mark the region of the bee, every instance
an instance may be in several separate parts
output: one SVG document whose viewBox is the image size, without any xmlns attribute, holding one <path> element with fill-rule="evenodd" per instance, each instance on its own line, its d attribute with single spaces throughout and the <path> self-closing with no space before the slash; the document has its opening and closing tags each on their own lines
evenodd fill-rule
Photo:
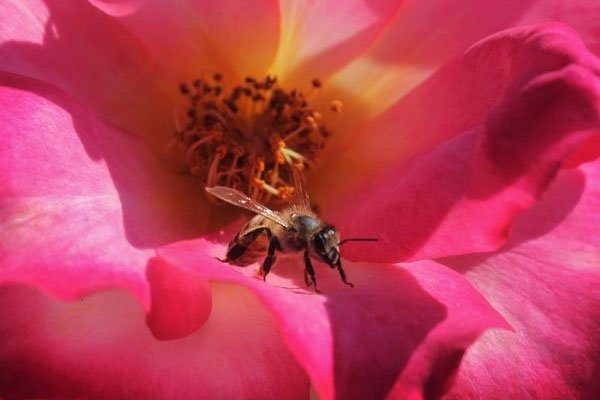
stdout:
<svg viewBox="0 0 600 400">
<path fill-rule="evenodd" d="M 229 244 L 225 259 L 218 259 L 223 262 L 244 266 L 250 265 L 266 254 L 258 273 L 265 280 L 277 258 L 277 252 L 291 254 L 303 253 L 304 267 L 304 281 L 309 289 L 312 285 L 317 291 L 317 283 L 314 269 L 311 259 L 322 261 L 332 269 L 337 269 L 342 281 L 350 287 L 355 286 L 347 280 L 340 256 L 340 246 L 350 241 L 377 241 L 373 238 L 351 238 L 340 241 L 339 233 L 332 225 L 325 223 L 311 210 L 309 198 L 304 188 L 302 177 L 298 169 L 294 168 L 294 198 L 291 205 L 278 212 L 274 211 L 250 198 L 239 191 L 228 187 L 220 186 L 209 187 L 205 189 L 208 193 L 226 202 L 257 213 L 234 237 Z"/>
</svg>

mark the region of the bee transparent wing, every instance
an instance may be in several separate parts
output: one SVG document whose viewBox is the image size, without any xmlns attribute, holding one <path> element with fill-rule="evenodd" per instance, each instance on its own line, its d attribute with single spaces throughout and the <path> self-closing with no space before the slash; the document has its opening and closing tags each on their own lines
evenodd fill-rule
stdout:
<svg viewBox="0 0 600 400">
<path fill-rule="evenodd" d="M 304 181 L 301 172 L 297 167 L 293 167 L 294 194 L 293 205 L 300 210 L 309 213 L 311 212 L 310 200 L 308 194 L 304 185 Z"/>
<path fill-rule="evenodd" d="M 282 226 L 287 228 L 288 225 L 284 219 L 276 212 L 253 200 L 238 190 L 222 186 L 216 186 L 212 187 L 206 187 L 205 190 L 210 194 L 224 201 L 239 207 L 255 212 L 277 223 Z"/>
</svg>

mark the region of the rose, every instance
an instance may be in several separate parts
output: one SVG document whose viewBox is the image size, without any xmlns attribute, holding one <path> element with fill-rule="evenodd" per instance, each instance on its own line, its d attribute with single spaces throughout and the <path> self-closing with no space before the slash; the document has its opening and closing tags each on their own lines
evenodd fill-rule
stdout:
<svg viewBox="0 0 600 400">
<path fill-rule="evenodd" d="M 597 363 L 598 243 L 595 237 L 598 163 L 583 163 L 597 156 L 598 97 L 597 62 L 570 28 L 560 25 L 538 25 L 501 31 L 507 27 L 558 19 L 573 24 L 595 52 L 593 5 L 578 1 L 575 5 L 468 3 L 454 10 L 449 2 L 353 3 L 301 7 L 267 2 L 221 6 L 216 2 L 165 4 L 144 1 L 73 3 L 47 0 L 27 3 L 3 2 L 2 58 L 2 269 L 2 307 L 1 395 L 12 397 L 158 398 L 306 398 L 310 381 L 321 398 L 435 397 L 447 391 L 453 398 L 594 397 Z M 345 288 L 330 270 L 317 269 L 321 295 L 303 290 L 298 265 L 277 265 L 265 283 L 244 276 L 254 274 L 252 266 L 240 272 L 216 262 L 230 236 L 206 235 L 224 222 L 208 220 L 210 210 L 195 178 L 170 172 L 156 156 L 171 134 L 173 108 L 179 107 L 180 97 L 173 93 L 178 83 L 192 79 L 200 68 L 225 71 L 231 76 L 272 72 L 289 85 L 318 76 L 326 83 L 321 97 L 342 98 L 345 111 L 312 179 L 312 195 L 344 235 L 378 236 L 379 244 L 343 248 L 343 254 L 358 262 L 344 262 L 355 289 Z M 542 203 L 522 215 L 503 246 L 514 218 L 545 192 Z M 470 348 L 480 333 L 497 326 L 513 329 L 489 331 Z M 134 298 L 148 315 L 146 327 Z M 201 235 L 202 239 L 167 244 Z"/>
</svg>

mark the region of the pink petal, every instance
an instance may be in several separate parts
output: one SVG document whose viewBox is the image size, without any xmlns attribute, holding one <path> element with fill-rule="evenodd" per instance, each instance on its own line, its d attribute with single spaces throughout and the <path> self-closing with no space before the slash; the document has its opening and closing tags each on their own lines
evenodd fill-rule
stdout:
<svg viewBox="0 0 600 400">
<path fill-rule="evenodd" d="M 423 81 L 448 60 L 458 55 L 474 43 L 488 35 L 513 26 L 523 15 L 531 5 L 531 1 L 481 0 L 463 0 L 459 3 L 453 0 L 405 0 L 392 20 L 370 48 L 332 78 L 333 85 L 347 96 L 353 96 L 357 106 L 362 108 L 356 114 L 364 114 L 364 107 L 374 113 L 382 112 Z M 355 113 L 347 107 L 347 115 L 353 117 Z"/>
<path fill-rule="evenodd" d="M 565 163 L 565 168 L 575 167 L 583 163 L 591 161 L 597 158 L 600 153 L 600 131 L 596 132 L 592 132 L 588 139 L 581 143 Z"/>
<path fill-rule="evenodd" d="M 284 80 L 298 84 L 307 84 L 313 78 L 325 78 L 363 52 L 369 47 L 392 20 L 403 1 L 385 0 L 301 1 L 280 1 L 282 17 L 282 36 L 277 57 L 272 68 L 274 73 L 282 76 Z"/>
<path fill-rule="evenodd" d="M 142 311 L 133 299 L 121 291 L 105 291 L 71 303 L 61 303 L 25 286 L 0 286 L 0 393 L 6 399 L 129 399 L 133 400 L 210 399 L 308 399 L 309 381 L 280 339 L 273 319 L 247 290 L 230 285 L 214 285 L 213 311 L 209 320 L 202 330 L 187 338 L 173 341 L 159 341 L 152 336 L 145 325 Z"/>
<path fill-rule="evenodd" d="M 208 283 L 204 280 L 193 275 L 177 269 L 167 267 L 163 264 L 151 261 L 147 266 L 146 271 L 152 302 L 151 307 L 146 317 L 146 321 L 152 332 L 156 338 L 166 340 L 184 337 L 194 332 L 206 322 L 211 312 L 212 306 L 212 292 Z"/>
<path fill-rule="evenodd" d="M 390 27 L 369 52 L 368 56 L 380 62 L 387 63 L 401 62 L 415 65 L 440 65 L 449 58 L 457 54 L 479 39 L 509 27 L 523 15 L 530 5 L 531 1 L 515 2 L 508 2 L 501 0 L 493 0 L 483 3 L 477 0 L 464 0 L 459 4 L 451 0 L 432 0 L 425 2 L 417 0 L 406 0 Z"/>
<path fill-rule="evenodd" d="M 174 83 L 195 78 L 203 71 L 210 73 L 219 71 L 235 78 L 242 78 L 248 75 L 263 76 L 276 55 L 279 42 L 280 21 L 279 6 L 277 0 L 256 0 L 251 2 L 231 0 L 186 0 L 174 2 L 168 2 L 161 0 L 130 0 L 120 1 L 116 5 L 102 0 L 93 0 L 92 3 L 109 14 L 115 15 L 124 26 L 136 35 L 152 55 L 154 60 Z"/>
<path fill-rule="evenodd" d="M 372 236 L 380 238 L 376 252 L 369 246 L 354 245 L 345 249 L 350 257 L 381 261 L 426 258 L 494 249 L 503 243 L 513 218 L 521 211 L 533 204 L 569 154 L 600 122 L 600 85 L 597 60 L 587 53 L 570 31 L 558 24 L 508 31 L 494 36 L 475 46 L 460 59 L 444 68 L 425 85 L 402 101 L 387 115 L 375 123 L 368 132 L 378 132 L 367 142 L 361 142 L 347 157 L 356 156 L 352 163 L 339 162 L 351 175 L 353 166 L 368 166 L 370 156 L 379 157 L 377 168 L 382 171 L 395 159 L 395 166 L 376 177 L 366 175 L 368 167 L 356 173 L 363 181 L 331 198 L 324 207 L 345 236 Z M 327 169 L 340 182 L 349 182 L 333 169 Z M 328 187 L 336 187 L 340 183 L 330 182 Z"/>
<path fill-rule="evenodd" d="M 91 112 L 59 91 L 41 83 L 13 76 L 0 75 L 0 95 L 0 171 L 0 222 L 0 251 L 1 257 L 0 282 L 22 282 L 31 284 L 60 298 L 74 299 L 88 292 L 111 286 L 125 287 L 138 298 L 146 310 L 152 309 L 149 319 L 159 337 L 171 337 L 197 329 L 209 311 L 202 301 L 207 285 L 187 279 L 185 285 L 193 287 L 195 300 L 184 302 L 187 292 L 177 291 L 178 300 L 188 305 L 197 317 L 178 320 L 169 319 L 161 309 L 161 302 L 172 303 L 163 285 L 181 286 L 176 276 L 166 276 L 169 280 L 161 284 L 150 270 L 150 288 L 146 276 L 146 265 L 154 247 L 174 240 L 197 236 L 204 224 L 201 196 L 193 179 L 171 176 L 164 171 L 143 143 L 132 135 L 105 123 Z"/>
<path fill-rule="evenodd" d="M 581 166 L 579 170 L 563 170 L 546 194 L 541 202 L 518 219 L 506 246 L 494 254 L 463 256 L 445 260 L 444 263 L 461 270 L 506 318 L 514 328 L 514 333 L 498 331 L 487 333 L 469 350 L 461 368 L 456 385 L 448 399 L 496 399 L 507 398 L 530 399 L 597 399 L 600 392 L 599 368 L 600 355 L 600 246 L 598 206 L 600 202 L 600 161 Z"/>
<path fill-rule="evenodd" d="M 84 1 L 68 2 L 57 0 L 32 0 L 26 2 L 12 1 L 0 3 L 0 70 L 39 79 L 53 84 L 99 112 L 102 116 L 111 122 L 144 135 L 158 145 L 162 145 L 172 130 L 175 85 L 171 88 L 166 85 L 151 63 L 150 59 L 136 39 L 114 20 Z"/>
<path fill-rule="evenodd" d="M 158 250 L 158 255 L 165 262 L 216 283 L 225 282 L 246 287 L 251 290 L 275 317 L 285 341 L 291 352 L 307 372 L 321 399 L 339 398 L 350 399 L 381 398 L 391 391 L 401 396 L 418 395 L 429 389 L 427 385 L 433 380 L 443 382 L 457 365 L 463 351 L 484 330 L 491 327 L 505 327 L 504 323 L 479 295 L 457 274 L 433 262 L 424 262 L 407 265 L 373 265 L 347 262 L 346 268 L 349 278 L 355 285 L 353 289 L 346 287 L 335 272 L 316 264 L 317 282 L 322 293 L 318 294 L 304 289 L 300 261 L 276 264 L 266 283 L 256 276 L 256 265 L 244 268 L 228 266 L 217 261 L 214 257 L 222 257 L 225 251 L 223 243 L 230 235 L 222 232 L 220 236 L 174 244 Z"/>
<path fill-rule="evenodd" d="M 600 12 L 600 3 L 594 0 L 576 0 L 572 1 L 554 0 L 536 0 L 519 22 L 521 24 L 529 24 L 550 21 L 559 21 L 571 26 L 579 33 L 590 50 L 600 56 L 600 20 L 596 17 Z"/>
</svg>

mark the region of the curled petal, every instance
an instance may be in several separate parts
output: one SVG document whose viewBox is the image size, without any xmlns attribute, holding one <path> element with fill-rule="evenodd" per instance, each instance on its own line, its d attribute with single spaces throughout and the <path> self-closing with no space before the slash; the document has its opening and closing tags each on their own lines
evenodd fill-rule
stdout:
<svg viewBox="0 0 600 400">
<path fill-rule="evenodd" d="M 345 201 L 330 199 L 337 207 L 324 207 L 346 236 L 372 236 L 381 238 L 377 252 L 366 246 L 348 247 L 350 257 L 388 262 L 403 259 L 430 258 L 479 251 L 493 250 L 502 244 L 515 216 L 536 201 L 563 162 L 600 124 L 600 85 L 597 60 L 586 51 L 571 31 L 559 25 L 547 25 L 501 33 L 478 44 L 461 58 L 434 76 L 433 81 L 405 99 L 371 128 L 378 133 L 367 145 L 356 148 L 363 160 L 369 157 L 370 150 L 378 147 L 380 168 L 395 157 L 395 166 L 388 172 L 355 178 L 363 180 L 338 196 Z M 467 85 L 461 90 L 446 79 L 461 71 L 471 71 L 459 85 Z M 455 83 L 462 78 L 456 74 Z"/>
<path fill-rule="evenodd" d="M 341 398 L 349 399 L 380 398 L 392 393 L 403 396 L 424 394 L 433 381 L 444 383 L 456 367 L 465 348 L 485 330 L 494 327 L 507 327 L 504 322 L 477 292 L 473 291 L 460 275 L 442 267 L 434 262 L 424 262 L 405 265 L 372 265 L 360 263 L 350 263 L 345 266 L 348 275 L 355 287 L 350 289 L 341 282 L 336 271 L 327 270 L 320 265 L 316 266 L 317 279 L 321 294 L 303 288 L 300 262 L 284 262 L 277 264 L 264 282 L 256 276 L 256 265 L 243 268 L 234 268 L 215 260 L 225 252 L 221 237 L 203 239 L 177 243 L 158 250 L 159 260 L 212 281 L 233 283 L 250 289 L 274 316 L 286 344 L 309 376 L 319 396 L 324 399 Z"/>
<path fill-rule="evenodd" d="M 152 332 L 156 338 L 165 340 L 185 337 L 204 325 L 210 315 L 212 307 L 212 293 L 208 282 L 184 271 L 166 266 L 162 263 L 156 262 L 149 262 L 147 266 L 147 276 L 152 300 L 151 307 L 146 317 L 146 321 Z"/>
<path fill-rule="evenodd" d="M 598 34 L 600 27 L 600 21 L 595 17 L 600 11 L 600 5 L 597 1 L 591 0 L 581 0 L 566 2 L 559 0 L 536 0 L 521 18 L 519 24 L 528 24 L 552 21 L 556 21 L 564 23 L 574 28 L 583 39 L 586 44 L 591 51 L 598 56 L 600 56 L 600 37 Z"/>
<path fill-rule="evenodd" d="M 597 233 L 600 220 L 597 210 L 600 203 L 600 162 L 596 161 L 574 170 L 563 170 L 544 196 L 541 202 L 518 218 L 507 244 L 499 252 L 491 254 L 459 256 L 446 259 L 443 263 L 461 271 L 505 317 L 515 329 L 512 333 L 498 331 L 487 333 L 468 351 L 449 399 L 508 398 L 532 399 L 536 398 L 595 399 L 600 391 L 598 373 L 600 365 L 600 268 L 600 239 Z"/>
</svg>

